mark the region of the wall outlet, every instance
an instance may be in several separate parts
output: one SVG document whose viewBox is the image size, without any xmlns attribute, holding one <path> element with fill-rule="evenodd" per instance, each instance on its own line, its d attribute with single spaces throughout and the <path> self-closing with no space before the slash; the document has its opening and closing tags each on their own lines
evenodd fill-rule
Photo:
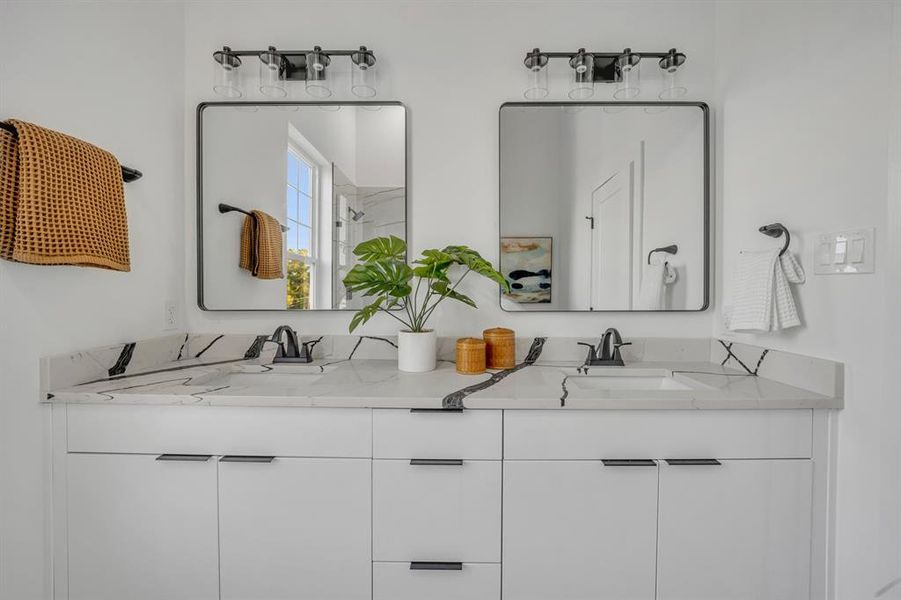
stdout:
<svg viewBox="0 0 901 600">
<path fill-rule="evenodd" d="M 164 328 L 167 330 L 176 329 L 178 325 L 177 312 L 177 304 L 172 301 L 167 301 L 165 304 L 165 311 Z"/>
</svg>

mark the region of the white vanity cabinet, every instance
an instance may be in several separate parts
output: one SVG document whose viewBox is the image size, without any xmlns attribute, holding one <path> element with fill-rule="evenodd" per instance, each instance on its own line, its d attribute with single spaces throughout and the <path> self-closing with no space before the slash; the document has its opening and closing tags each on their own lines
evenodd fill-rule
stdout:
<svg viewBox="0 0 901 600">
<path fill-rule="evenodd" d="M 169 456 L 160 461 L 153 455 L 97 454 L 69 454 L 66 480 L 68 517 L 68 599 L 73 600 L 160 600 L 214 600 L 219 597 L 216 504 L 216 462 L 209 456 Z"/>
<path fill-rule="evenodd" d="M 809 598 L 812 464 L 810 460 L 723 460 L 716 464 L 697 465 L 661 462 L 658 549 L 658 600 L 734 600 L 763 597 L 768 600 L 795 600 Z"/>
<path fill-rule="evenodd" d="M 778 411 L 505 411 L 503 600 L 585 599 L 606 600 L 733 600 L 755 598 L 798 600 L 810 598 L 812 493 L 812 415 L 810 410 Z"/>
<path fill-rule="evenodd" d="M 219 461 L 219 538 L 222 600 L 278 600 L 289 598 L 327 600 L 368 600 L 371 595 L 371 559 L 370 460 L 355 459 L 242 457 L 222 457 Z"/>
<path fill-rule="evenodd" d="M 655 590 L 658 471 L 653 461 L 604 465 L 601 461 L 507 461 L 504 472 L 504 553 L 503 586 L 505 598 L 519 600 L 581 600 L 585 599 L 654 600 Z"/>
</svg>

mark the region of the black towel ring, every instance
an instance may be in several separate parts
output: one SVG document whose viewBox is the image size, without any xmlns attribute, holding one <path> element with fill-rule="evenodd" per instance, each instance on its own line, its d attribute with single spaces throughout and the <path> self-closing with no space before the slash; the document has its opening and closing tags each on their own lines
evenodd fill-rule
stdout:
<svg viewBox="0 0 901 600">
<path fill-rule="evenodd" d="M 673 255 L 677 254 L 678 250 L 678 246 L 674 244 L 669 246 L 656 248 L 651 250 L 648 255 L 647 262 L 650 266 L 652 255 L 656 252 L 662 252 Z"/>
<path fill-rule="evenodd" d="M 778 238 L 784 234 L 785 238 L 784 246 L 780 252 L 779 256 L 784 255 L 788 249 L 790 244 L 791 238 L 789 231 L 782 223 L 773 223 L 772 224 L 766 225 L 759 228 L 759 232 L 774 238 Z"/>
</svg>

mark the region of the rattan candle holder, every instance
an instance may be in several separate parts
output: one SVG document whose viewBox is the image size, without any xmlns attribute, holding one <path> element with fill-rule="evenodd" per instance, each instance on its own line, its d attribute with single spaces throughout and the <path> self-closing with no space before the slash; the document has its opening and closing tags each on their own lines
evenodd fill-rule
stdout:
<svg viewBox="0 0 901 600">
<path fill-rule="evenodd" d="M 487 368 L 492 369 L 509 369 L 515 367 L 515 335 L 514 331 L 506 328 L 492 328 L 483 331 L 483 336 L 486 343 L 486 358 Z"/>
<path fill-rule="evenodd" d="M 457 340 L 456 345 L 456 369 L 458 373 L 465 374 L 480 374 L 486 372 L 486 342 L 480 339 L 474 338 L 462 338 Z"/>
</svg>

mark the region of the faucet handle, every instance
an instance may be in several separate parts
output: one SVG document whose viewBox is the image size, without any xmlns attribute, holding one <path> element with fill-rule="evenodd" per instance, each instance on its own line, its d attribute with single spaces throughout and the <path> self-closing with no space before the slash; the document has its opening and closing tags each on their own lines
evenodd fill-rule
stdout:
<svg viewBox="0 0 901 600">
<path fill-rule="evenodd" d="M 588 347 L 588 360 L 597 360 L 597 348 L 593 345 L 589 343 L 583 342 L 577 342 L 577 344 Z"/>
</svg>

